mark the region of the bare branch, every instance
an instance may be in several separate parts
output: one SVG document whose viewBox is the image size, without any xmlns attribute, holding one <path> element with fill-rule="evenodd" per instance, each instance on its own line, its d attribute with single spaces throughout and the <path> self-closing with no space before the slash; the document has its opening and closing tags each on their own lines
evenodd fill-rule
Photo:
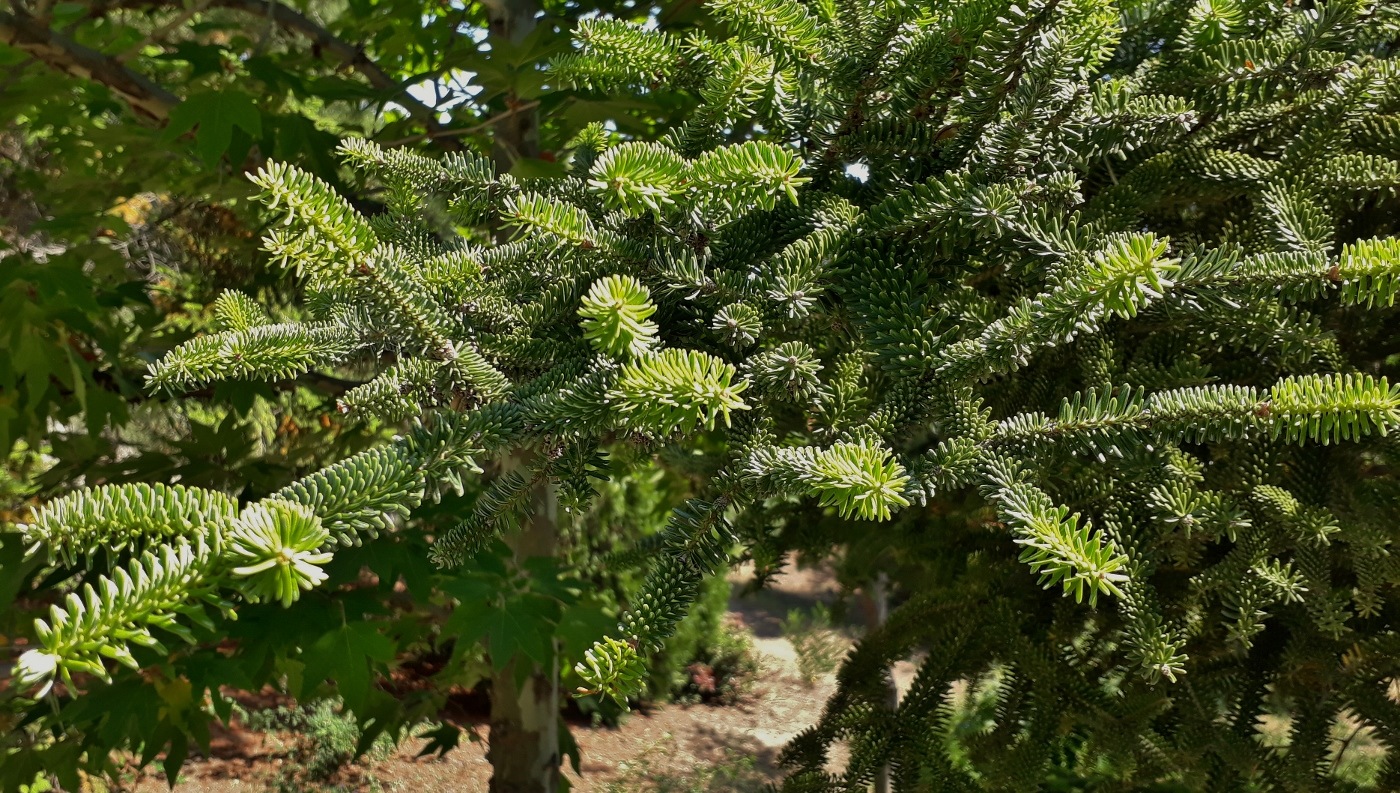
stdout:
<svg viewBox="0 0 1400 793">
<path fill-rule="evenodd" d="M 344 66 L 361 74 L 372 87 L 393 97 L 393 101 L 404 108 L 412 119 L 422 124 L 429 134 L 426 139 L 443 139 L 448 148 L 460 148 L 438 120 L 437 112 L 411 95 L 403 84 L 393 78 L 368 57 L 364 49 L 339 38 L 313 20 L 293 8 L 273 0 L 209 0 L 204 7 L 219 7 L 268 18 L 280 28 L 301 35 Z M 149 9 L 173 4 L 168 0 L 119 0 L 118 6 L 130 8 L 140 7 Z"/>
<path fill-rule="evenodd" d="M 148 78 L 123 66 L 120 56 L 112 57 L 83 46 L 17 10 L 15 14 L 0 11 L 0 43 L 14 46 L 58 71 L 105 85 L 119 95 L 140 114 L 160 122 L 165 121 L 180 99 Z M 455 150 L 463 147 L 455 138 L 464 133 L 446 128 L 438 121 L 437 111 L 412 96 L 401 82 L 397 81 L 370 59 L 363 49 L 338 38 L 316 22 L 292 8 L 272 0 L 205 0 L 194 5 L 195 10 L 219 7 L 268 18 L 280 28 L 303 36 L 342 65 L 361 74 L 372 87 L 387 95 L 428 131 L 417 139 L 433 141 L 444 148 Z M 169 0 L 114 0 L 94 5 L 92 16 L 99 16 L 115 8 L 138 8 L 153 10 L 167 6 L 183 12 L 177 19 L 187 21 L 190 9 Z M 160 33 L 168 32 L 168 24 Z"/>
<path fill-rule="evenodd" d="M 27 14 L 0 12 L 0 43 L 15 47 L 58 71 L 105 85 L 124 100 L 138 113 L 156 121 L 165 121 L 180 99 L 148 78 L 125 67 L 115 59 L 77 43 L 39 23 Z"/>
<path fill-rule="evenodd" d="M 139 54 L 148 46 L 162 41 L 175 30 L 203 11 L 209 0 L 201 0 L 192 4 L 156 30 L 147 35 L 143 40 L 115 57 L 118 61 L 123 62 Z"/>
<path fill-rule="evenodd" d="M 483 131 L 489 127 L 504 119 L 522 112 L 533 110 L 540 105 L 540 100 L 529 100 L 493 116 L 473 126 L 462 128 L 447 129 L 410 136 L 386 142 L 381 145 L 387 148 L 399 147 L 425 140 L 436 140 L 447 137 L 462 137 Z"/>
</svg>

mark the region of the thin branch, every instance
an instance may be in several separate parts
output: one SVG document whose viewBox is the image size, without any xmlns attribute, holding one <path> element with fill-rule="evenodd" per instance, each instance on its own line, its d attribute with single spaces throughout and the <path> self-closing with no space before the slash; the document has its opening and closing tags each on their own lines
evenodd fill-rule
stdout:
<svg viewBox="0 0 1400 793">
<path fill-rule="evenodd" d="M 44 24 L 47 25 L 51 19 L 52 9 L 56 0 L 39 0 L 34 9 L 34 16 Z"/>
<path fill-rule="evenodd" d="M 26 14 L 0 11 L 0 43 L 17 48 L 58 71 L 105 85 L 124 100 L 138 113 L 157 121 L 166 121 L 170 112 L 180 101 L 178 97 L 144 76 L 125 67 L 114 58 L 81 45 L 41 24 Z"/>
<path fill-rule="evenodd" d="M 219 7 L 266 18 L 282 29 L 301 35 L 343 65 L 361 74 L 373 88 L 393 96 L 393 101 L 405 108 L 411 118 L 422 124 L 436 138 L 450 138 L 454 136 L 437 134 L 445 131 L 437 117 L 437 111 L 412 96 L 404 85 L 392 77 L 368 57 L 364 49 L 341 39 L 313 20 L 293 8 L 273 0 L 209 0 L 206 7 Z M 169 0 L 119 0 L 117 5 L 130 8 L 154 8 L 173 5 Z M 448 141 L 449 148 L 460 148 L 454 141 Z"/>
<path fill-rule="evenodd" d="M 148 78 L 124 66 L 120 59 L 131 55 L 112 57 L 83 46 L 39 23 L 28 14 L 0 12 L 0 44 L 12 45 L 60 72 L 106 85 L 141 114 L 157 121 L 164 122 L 181 99 Z M 429 132 L 419 139 L 434 140 L 447 149 L 460 149 L 461 145 L 455 138 L 465 133 L 444 128 L 437 118 L 437 111 L 412 96 L 401 82 L 395 80 L 369 58 L 363 49 L 338 38 L 317 23 L 294 9 L 271 0 L 206 0 L 195 5 L 195 10 L 219 7 L 264 17 L 280 28 L 302 35 L 341 64 L 361 74 L 371 86 L 389 95 Z M 153 10 L 166 6 L 177 7 L 171 0 L 115 0 L 95 5 L 91 16 L 99 16 L 116 8 L 138 8 Z M 187 21 L 192 11 L 181 5 L 177 22 Z M 171 29 L 168 24 L 161 29 L 161 35 Z"/>
<path fill-rule="evenodd" d="M 298 387 L 306 388 L 325 397 L 337 398 L 355 387 L 363 385 L 364 381 L 350 380 L 310 370 L 295 377 L 274 381 L 268 384 L 274 390 L 284 392 L 295 391 Z M 211 399 L 215 392 L 214 384 L 202 388 L 171 394 L 161 394 L 154 398 L 171 399 Z M 93 380 L 100 387 L 107 391 L 118 393 L 122 392 L 122 382 L 117 380 L 112 374 L 104 371 L 93 372 Z M 125 400 L 132 404 L 148 401 L 154 397 L 143 393 L 130 393 Z M 145 370 L 125 374 L 125 383 L 141 383 L 146 374 Z M 54 378 L 53 382 L 61 397 L 71 397 L 74 392 Z"/>
<path fill-rule="evenodd" d="M 140 42 L 114 58 L 117 62 L 124 62 L 137 55 L 148 46 L 162 41 L 169 35 L 196 15 L 204 10 L 208 4 L 208 0 L 194 3 L 160 27 L 146 36 Z"/>
<path fill-rule="evenodd" d="M 450 129 L 441 129 L 436 131 L 406 137 L 380 144 L 387 148 L 399 147 L 426 140 L 437 140 L 450 137 L 462 137 L 482 131 L 500 121 L 520 113 L 531 110 L 539 106 L 540 100 L 531 100 L 515 106 L 484 121 L 470 127 Z"/>
</svg>

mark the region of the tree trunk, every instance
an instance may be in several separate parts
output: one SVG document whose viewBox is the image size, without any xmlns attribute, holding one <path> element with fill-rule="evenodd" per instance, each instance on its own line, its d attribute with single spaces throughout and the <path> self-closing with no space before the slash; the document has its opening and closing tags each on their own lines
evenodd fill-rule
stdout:
<svg viewBox="0 0 1400 793">
<path fill-rule="evenodd" d="M 877 629 L 885 624 L 889 615 L 889 576 L 883 571 L 878 572 L 872 586 L 871 597 L 873 608 L 873 628 Z M 899 692 L 891 667 L 886 680 L 886 706 L 892 711 L 897 710 L 899 703 Z M 875 782 L 875 793 L 889 793 L 891 786 L 890 769 L 887 763 L 878 772 Z"/>
<path fill-rule="evenodd" d="M 500 171 L 504 172 L 518 159 L 540 155 L 538 112 L 532 111 L 511 114 L 502 118 L 493 125 L 493 159 Z M 489 37 L 520 43 L 536 28 L 536 15 L 541 9 L 537 0 L 484 0 L 483 5 L 487 9 Z M 513 110 L 522 100 L 512 93 L 506 96 L 507 108 Z"/>
<path fill-rule="evenodd" d="M 535 668 L 526 678 L 523 686 L 516 687 L 514 676 L 515 662 L 493 678 L 492 685 L 488 759 L 493 766 L 489 789 L 491 793 L 552 793 L 558 786 L 560 759 L 558 753 L 559 740 L 558 687 L 557 667 L 546 674 Z"/>
<path fill-rule="evenodd" d="M 560 701 L 558 660 L 556 655 L 548 668 L 536 666 L 526 658 L 518 657 L 493 676 L 491 684 L 491 716 L 487 757 L 493 767 L 489 793 L 552 793 L 558 786 L 560 761 L 559 750 Z M 518 565 L 531 558 L 554 556 L 557 545 L 558 506 L 554 486 L 548 482 L 537 485 L 532 495 L 532 513 L 518 532 L 507 537 Z M 521 670 L 519 664 L 528 664 L 531 669 Z M 520 465 L 517 457 L 509 464 Z"/>
<path fill-rule="evenodd" d="M 548 668 L 535 665 L 525 658 L 518 657 L 492 677 L 488 760 L 493 765 L 489 793 L 552 793 L 557 789 L 560 776 L 559 736 L 560 704 L 558 659 L 556 654 Z M 519 531 L 506 537 L 518 566 L 530 558 L 553 557 L 557 548 L 558 526 L 557 494 L 553 483 L 541 482 L 531 494 L 533 511 Z M 505 173 L 517 159 L 539 155 L 538 114 L 533 110 L 509 115 L 494 125 L 492 158 L 499 172 Z M 489 38 L 519 43 L 534 30 L 539 6 L 536 0 L 485 0 Z M 519 99 L 511 94 L 506 101 L 513 108 Z M 524 461 L 516 456 L 507 465 L 520 466 Z M 519 664 L 530 664 L 529 670 L 519 669 Z"/>
</svg>

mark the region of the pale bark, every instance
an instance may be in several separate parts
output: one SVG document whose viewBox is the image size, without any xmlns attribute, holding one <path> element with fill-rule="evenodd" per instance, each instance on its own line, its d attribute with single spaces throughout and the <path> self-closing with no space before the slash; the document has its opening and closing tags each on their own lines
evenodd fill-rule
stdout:
<svg viewBox="0 0 1400 793">
<path fill-rule="evenodd" d="M 556 655 L 549 667 L 536 666 L 525 657 L 518 657 L 492 678 L 488 759 L 493 766 L 489 793 L 552 793 L 558 786 L 560 761 L 559 750 L 560 707 L 557 660 Z M 557 549 L 558 506 L 555 487 L 546 481 L 534 486 L 531 513 L 519 530 L 506 538 L 518 565 L 531 558 L 552 557 Z M 518 676 L 520 663 L 531 667 L 526 675 Z M 524 460 L 513 458 L 507 465 L 522 467 Z"/>
<path fill-rule="evenodd" d="M 874 610 L 873 628 L 877 629 L 887 622 L 889 614 L 889 581 L 887 573 L 883 571 L 878 572 L 872 586 L 871 596 Z M 897 710 L 899 703 L 899 691 L 893 675 L 893 669 L 889 669 L 886 679 L 886 706 L 892 711 Z M 891 786 L 890 770 L 888 765 L 883 765 L 878 773 L 875 782 L 875 793 L 889 793 Z"/>
<path fill-rule="evenodd" d="M 489 793 L 554 793 L 560 779 L 559 732 L 560 695 L 557 655 L 549 667 L 532 666 L 523 685 L 517 685 L 516 664 L 530 662 L 520 657 L 492 679 L 492 706 L 488 758 L 493 766 Z M 534 510 L 521 530 L 506 537 L 518 564 L 530 558 L 553 557 L 557 549 L 558 517 L 557 489 L 551 482 L 541 481 L 531 494 Z M 518 158 L 539 155 L 538 112 L 515 112 L 493 124 L 493 159 L 498 170 L 505 173 Z M 490 38 L 518 43 L 534 30 L 539 6 L 535 0 L 486 0 Z M 513 96 L 506 98 L 513 108 L 520 100 Z M 524 464 L 520 459 L 513 459 L 512 465 Z"/>
</svg>

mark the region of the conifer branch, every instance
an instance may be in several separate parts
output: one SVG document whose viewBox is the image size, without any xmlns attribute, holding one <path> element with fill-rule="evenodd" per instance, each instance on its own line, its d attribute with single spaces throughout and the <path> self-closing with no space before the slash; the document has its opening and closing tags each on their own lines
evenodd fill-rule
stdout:
<svg viewBox="0 0 1400 793">
<path fill-rule="evenodd" d="M 98 551 L 117 552 L 130 548 L 140 551 L 158 544 L 184 539 L 193 540 L 203 538 L 217 546 L 219 532 L 237 513 L 237 502 L 221 493 L 178 485 L 125 484 L 104 486 L 70 494 L 47 504 L 36 512 L 30 523 L 18 525 L 32 553 L 43 553 L 69 566 Z"/>
<path fill-rule="evenodd" d="M 210 630 L 213 626 L 203 608 L 207 604 L 226 611 L 228 604 L 217 597 L 211 575 L 214 554 L 201 540 L 162 545 L 133 559 L 127 569 L 117 568 L 110 577 L 101 576 L 83 586 L 81 593 L 71 593 L 61 606 L 52 606 L 49 619 L 35 622 L 39 646 L 24 653 L 16 666 L 15 681 L 20 690 L 40 685 L 45 692 L 57 676 L 72 686 L 74 672 L 110 680 L 102 659 L 109 658 L 135 669 L 138 665 L 129 646 L 147 647 L 161 653 L 166 650 L 150 629 L 159 628 L 190 643 L 194 641 L 193 633 L 179 620 L 184 619 Z"/>
<path fill-rule="evenodd" d="M 750 409 L 740 396 L 748 385 L 743 381 L 734 382 L 736 374 L 733 366 L 705 353 L 692 350 L 666 349 L 655 355 L 639 359 L 624 366 L 607 396 L 609 403 L 618 414 L 622 424 L 631 429 L 662 437 L 678 431 L 686 435 L 701 427 L 713 429 L 718 418 L 729 426 L 731 413 Z"/>
<path fill-rule="evenodd" d="M 997 504 L 999 513 L 1017 533 L 1016 543 L 1024 547 L 1020 560 L 1040 575 L 1040 583 L 1047 588 L 1059 584 L 1066 594 L 1073 593 L 1077 602 L 1083 602 L 1086 596 L 1092 607 L 1100 594 L 1122 596 L 1120 585 L 1128 579 L 1125 569 L 1128 561 L 1111 542 L 1100 535 L 1092 534 L 1087 520 L 1082 525 L 1080 515 L 1054 503 L 1046 494 L 1026 481 L 1023 473 L 1016 464 L 1006 460 L 993 460 L 985 471 L 989 483 L 984 488 L 990 500 Z"/>
<path fill-rule="evenodd" d="M 578 312 L 583 319 L 584 336 L 600 352 L 620 361 L 645 355 L 656 342 L 657 325 L 649 320 L 656 310 L 648 291 L 638 280 L 629 276 L 609 276 L 594 283 L 583 300 Z"/>
</svg>

